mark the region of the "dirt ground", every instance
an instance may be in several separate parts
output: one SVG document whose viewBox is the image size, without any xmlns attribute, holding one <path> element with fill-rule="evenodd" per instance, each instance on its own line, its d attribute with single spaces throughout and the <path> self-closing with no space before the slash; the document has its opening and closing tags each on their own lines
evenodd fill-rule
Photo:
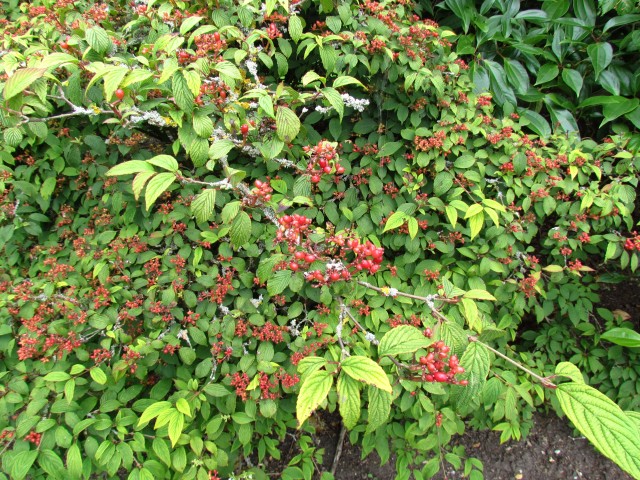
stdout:
<svg viewBox="0 0 640 480">
<path fill-rule="evenodd" d="M 500 432 L 482 431 L 482 432 L 470 431 L 453 441 L 453 445 L 464 445 L 468 456 L 480 459 L 484 465 L 484 479 L 489 480 L 633 480 L 630 476 L 594 449 L 585 438 L 575 436 L 572 428 L 568 426 L 566 419 L 561 419 L 556 416 L 535 415 L 533 427 L 529 436 L 521 442 L 510 442 L 500 445 Z M 393 480 L 395 473 L 393 459 L 385 465 L 380 465 L 379 457 L 374 453 L 364 459 L 360 458 L 360 448 L 349 445 L 347 437 L 336 471 L 336 480 Z M 325 449 L 323 468 L 327 470 L 331 469 L 339 434 L 339 425 L 335 424 L 332 429 L 327 429 L 317 438 L 319 445 Z M 462 472 L 449 471 L 439 473 L 434 480 L 451 480 L 463 478 Z"/>
<path fill-rule="evenodd" d="M 615 464 L 596 451 L 584 437 L 580 437 L 568 424 L 567 420 L 551 415 L 535 414 L 533 420 L 534 424 L 528 437 L 520 442 L 511 441 L 500 445 L 500 432 L 486 431 L 469 431 L 452 441 L 452 445 L 464 445 L 467 456 L 480 459 L 484 463 L 484 480 L 634 480 Z M 335 473 L 336 480 L 393 480 L 395 476 L 394 456 L 387 464 L 381 465 L 379 457 L 374 452 L 362 460 L 360 447 L 350 444 L 346 435 Z M 316 447 L 324 449 L 323 463 L 318 466 L 320 471 L 331 471 L 341 428 L 339 416 L 322 414 L 322 426 L 314 437 Z M 286 467 L 288 459 L 299 453 L 294 440 L 288 437 L 281 447 L 283 455 L 281 461 L 266 466 L 272 477 L 277 478 L 278 472 Z M 456 480 L 464 478 L 463 472 L 450 469 L 445 472 L 439 472 L 433 480 Z M 319 472 L 314 480 L 321 478 Z"/>
</svg>

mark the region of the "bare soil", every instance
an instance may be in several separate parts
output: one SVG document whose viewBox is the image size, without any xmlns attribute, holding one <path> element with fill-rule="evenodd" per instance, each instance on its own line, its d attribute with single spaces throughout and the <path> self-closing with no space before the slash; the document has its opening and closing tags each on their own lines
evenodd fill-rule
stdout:
<svg viewBox="0 0 640 480">
<path fill-rule="evenodd" d="M 468 431 L 463 435 L 453 439 L 452 444 L 465 446 L 466 456 L 480 459 L 484 466 L 484 479 L 489 480 L 633 480 L 631 476 L 622 471 L 619 467 L 595 450 L 593 446 L 570 427 L 566 420 L 553 415 L 535 414 L 530 434 L 520 442 L 511 441 L 500 445 L 500 433 L 492 431 Z M 395 457 L 383 466 L 375 451 L 365 458 L 361 458 L 361 447 L 350 445 L 347 434 L 335 472 L 336 480 L 393 480 L 395 476 Z M 340 434 L 341 424 L 338 416 L 322 413 L 314 440 L 317 447 L 324 449 L 323 463 L 319 465 L 315 480 L 319 479 L 321 472 L 331 471 Z M 280 461 L 265 465 L 274 478 L 286 467 L 289 459 L 299 453 L 292 435 L 280 446 L 283 456 Z M 438 473 L 434 480 L 455 480 L 464 478 L 463 472 L 449 469 Z"/>
</svg>

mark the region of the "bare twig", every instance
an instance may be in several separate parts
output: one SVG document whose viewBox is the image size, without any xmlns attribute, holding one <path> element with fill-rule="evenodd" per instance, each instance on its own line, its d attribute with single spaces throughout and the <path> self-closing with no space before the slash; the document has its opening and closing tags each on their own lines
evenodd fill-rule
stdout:
<svg viewBox="0 0 640 480">
<path fill-rule="evenodd" d="M 547 378 L 539 375 L 504 354 L 493 348 L 481 341 L 475 336 L 469 336 L 468 338 L 470 342 L 476 342 L 513 365 L 527 373 L 535 379 L 539 381 L 545 387 L 554 389 L 558 387 Z"/>
<path fill-rule="evenodd" d="M 331 469 L 331 474 L 335 477 L 340 457 L 341 457 L 344 441 L 346 434 L 346 427 L 342 424 L 336 449 Z"/>
</svg>

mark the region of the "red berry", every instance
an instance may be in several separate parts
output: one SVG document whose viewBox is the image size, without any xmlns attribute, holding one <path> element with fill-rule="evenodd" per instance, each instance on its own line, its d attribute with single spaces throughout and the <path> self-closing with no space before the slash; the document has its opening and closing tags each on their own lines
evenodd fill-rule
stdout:
<svg viewBox="0 0 640 480">
<path fill-rule="evenodd" d="M 115 96 L 118 100 L 122 100 L 124 98 L 125 94 L 124 90 L 123 90 L 119 88 L 115 92 Z"/>
<path fill-rule="evenodd" d="M 249 131 L 249 125 L 247 124 L 243 124 L 240 128 L 241 134 L 246 137 Z"/>
<path fill-rule="evenodd" d="M 219 32 L 215 32 L 213 35 L 215 41 L 218 42 L 220 41 L 220 34 Z"/>
<path fill-rule="evenodd" d="M 298 263 L 294 262 L 290 262 L 289 265 L 289 267 L 292 271 L 296 271 L 300 268 L 299 267 Z"/>
<path fill-rule="evenodd" d="M 426 356 L 421 356 L 419 360 L 422 365 L 427 365 L 429 362 Z"/>
<path fill-rule="evenodd" d="M 305 257 L 305 261 L 308 263 L 311 263 L 315 261 L 316 259 L 315 255 L 311 254 L 307 254 Z"/>
<path fill-rule="evenodd" d="M 433 374 L 434 380 L 438 382 L 448 382 L 449 379 L 447 374 L 443 372 L 437 372 Z"/>
<path fill-rule="evenodd" d="M 331 273 L 329 277 L 331 281 L 335 282 L 336 281 L 340 280 L 341 276 L 339 272 L 335 272 L 335 271 Z"/>
<path fill-rule="evenodd" d="M 319 183 L 321 178 L 320 177 L 319 175 L 312 175 L 311 178 L 311 182 L 314 183 Z"/>
<path fill-rule="evenodd" d="M 344 174 L 345 170 L 344 167 L 343 167 L 339 165 L 339 166 L 336 167 L 336 174 L 340 175 Z"/>
<path fill-rule="evenodd" d="M 65 41 L 60 44 L 60 47 L 65 50 L 69 49 L 69 46 L 67 42 Z"/>
</svg>

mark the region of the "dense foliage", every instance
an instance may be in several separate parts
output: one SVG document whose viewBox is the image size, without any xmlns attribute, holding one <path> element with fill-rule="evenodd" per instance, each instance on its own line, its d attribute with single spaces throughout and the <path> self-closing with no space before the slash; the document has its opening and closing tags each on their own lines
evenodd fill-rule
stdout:
<svg viewBox="0 0 640 480">
<path fill-rule="evenodd" d="M 318 407 L 339 412 L 352 440 L 386 460 L 395 451 L 399 478 L 429 478 L 447 462 L 481 479 L 481 463 L 446 445 L 468 417 L 473 425 L 501 429 L 504 439 L 520 437 L 534 408 L 555 405 L 599 448 L 633 475 L 640 476 L 638 413 L 622 411 L 638 409 L 637 340 L 625 320 L 597 306 L 599 282 L 612 281 L 637 270 L 640 246 L 635 207 L 639 164 L 625 136 L 611 136 L 601 143 L 562 134 L 539 137 L 529 115 L 496 114 L 494 96 L 472 84 L 467 63 L 452 50 L 455 33 L 426 18 L 422 8 L 409 2 L 254 1 L 97 3 L 61 0 L 6 6 L 0 76 L 3 149 L 0 153 L 0 355 L 0 448 L 2 452 L 0 478 L 229 478 L 267 478 L 261 464 L 267 456 L 280 457 L 278 442 L 294 431 L 300 451 L 279 474 L 283 478 L 311 478 L 318 467 L 308 419 Z"/>
<path fill-rule="evenodd" d="M 640 8 L 635 1 L 554 0 L 522 3 L 518 0 L 446 0 L 431 12 L 442 17 L 446 24 L 461 29 L 465 34 L 458 38 L 456 50 L 458 54 L 473 55 L 474 60 L 470 64 L 472 79 L 477 89 L 492 89 L 498 104 L 508 111 L 520 104 L 520 113 L 532 122 L 531 127 L 544 137 L 556 129 L 601 139 L 613 131 L 630 137 L 633 151 L 640 149 L 640 105 L 639 101 L 640 84 L 638 54 L 640 47 Z"/>
</svg>

